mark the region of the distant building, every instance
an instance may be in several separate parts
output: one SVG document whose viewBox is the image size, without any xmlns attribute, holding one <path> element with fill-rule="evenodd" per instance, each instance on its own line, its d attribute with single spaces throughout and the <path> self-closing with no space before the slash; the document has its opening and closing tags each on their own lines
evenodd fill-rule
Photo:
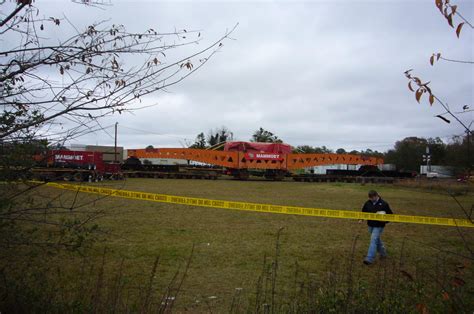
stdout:
<svg viewBox="0 0 474 314">
<path fill-rule="evenodd" d="M 70 147 L 67 147 L 71 150 L 76 151 L 85 151 L 86 149 L 86 145 L 80 144 L 71 144 Z"/>
<path fill-rule="evenodd" d="M 117 146 L 117 156 L 115 160 L 115 150 L 114 146 L 104 146 L 89 145 L 85 146 L 85 151 L 93 151 L 102 152 L 103 154 L 103 160 L 106 162 L 112 162 L 117 159 L 117 162 L 122 163 L 124 159 L 124 148 L 119 146 Z"/>
</svg>

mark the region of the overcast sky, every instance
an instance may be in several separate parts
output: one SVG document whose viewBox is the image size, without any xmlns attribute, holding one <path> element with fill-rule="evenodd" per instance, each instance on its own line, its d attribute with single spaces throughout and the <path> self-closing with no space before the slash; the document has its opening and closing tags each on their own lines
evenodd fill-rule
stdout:
<svg viewBox="0 0 474 314">
<path fill-rule="evenodd" d="M 408 136 L 440 137 L 446 140 L 453 135 L 462 133 L 462 128 L 455 123 L 447 124 L 433 116 L 443 112 L 438 105 L 430 107 L 426 98 L 420 105 L 409 90 L 403 72 L 410 68 L 426 81 L 431 81 L 430 87 L 456 111 L 466 104 L 474 106 L 473 98 L 474 66 L 442 62 L 430 67 L 429 58 L 433 52 L 441 52 L 446 58 L 474 60 L 473 30 L 465 27 L 459 40 L 435 6 L 433 0 L 389 1 L 358 1 L 354 0 L 289 2 L 283 1 L 171 1 L 123 1 L 111 0 L 104 10 L 82 6 L 68 1 L 35 1 L 44 16 L 67 16 L 76 26 L 83 27 L 97 20 L 110 19 L 109 23 L 123 24 L 131 31 L 141 31 L 152 28 L 162 31 L 184 28 L 202 30 L 204 45 L 218 38 L 228 29 L 240 23 L 232 36 L 235 40 L 225 42 L 222 50 L 205 66 L 181 84 L 173 86 L 168 93 L 161 93 L 146 98 L 145 102 L 156 106 L 138 111 L 133 114 L 118 115 L 104 119 L 102 125 L 107 126 L 119 122 L 119 145 L 129 148 L 144 147 L 151 144 L 157 147 L 181 147 L 187 138 L 191 142 L 198 133 L 222 126 L 227 126 L 238 140 L 249 140 L 253 132 L 260 127 L 270 130 L 291 145 L 327 146 L 334 149 L 343 147 L 349 150 L 369 148 L 384 151 L 392 147 L 395 141 Z M 77 139 L 72 143 L 108 145 L 113 144 L 113 128 L 109 128 L 107 133 L 102 131 Z M 472 22 L 474 18 L 474 1 L 454 1 L 462 14 Z M 460 116 L 467 124 L 474 118 L 471 112 Z"/>
</svg>

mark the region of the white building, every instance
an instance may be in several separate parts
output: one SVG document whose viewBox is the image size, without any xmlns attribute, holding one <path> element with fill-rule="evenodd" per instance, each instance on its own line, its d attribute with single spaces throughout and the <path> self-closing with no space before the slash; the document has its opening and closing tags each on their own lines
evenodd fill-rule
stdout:
<svg viewBox="0 0 474 314">
<path fill-rule="evenodd" d="M 420 174 L 425 176 L 435 178 L 433 177 L 444 178 L 448 178 L 453 176 L 453 170 L 451 167 L 434 165 L 430 165 L 429 170 L 427 165 L 421 165 L 420 168 Z"/>
</svg>

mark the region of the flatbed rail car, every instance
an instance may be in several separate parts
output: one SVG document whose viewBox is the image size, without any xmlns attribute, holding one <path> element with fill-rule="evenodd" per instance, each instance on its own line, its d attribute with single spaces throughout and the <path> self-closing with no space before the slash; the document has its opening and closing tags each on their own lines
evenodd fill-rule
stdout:
<svg viewBox="0 0 474 314">
<path fill-rule="evenodd" d="M 383 159 L 358 155 L 346 154 L 303 154 L 291 153 L 291 145 L 280 143 L 260 143 L 238 142 L 229 142 L 225 144 L 224 151 L 184 148 L 164 148 L 142 149 L 128 149 L 128 157 L 140 159 L 174 159 L 189 160 L 222 167 L 226 173 L 236 178 L 244 180 L 248 179 L 252 170 L 259 170 L 264 172 L 264 177 L 273 180 L 283 180 L 291 171 L 319 165 L 338 164 L 367 165 L 377 165 L 383 163 Z"/>
<path fill-rule="evenodd" d="M 360 183 L 392 183 L 396 180 L 402 178 L 412 178 L 416 176 L 416 173 L 403 171 L 381 170 L 376 167 L 371 165 L 365 165 L 356 170 L 328 169 L 325 175 L 321 174 L 296 174 L 292 176 L 294 181 L 303 182 L 337 182 Z"/>
<path fill-rule="evenodd" d="M 302 174 L 300 175 L 296 175 L 292 176 L 293 180 L 297 182 L 333 182 L 356 183 L 363 183 L 361 184 L 370 183 L 376 183 L 374 184 L 383 183 L 394 183 L 397 178 L 391 177 L 375 177 L 353 176 L 349 176 L 327 175 L 320 175 Z"/>
<path fill-rule="evenodd" d="M 204 166 L 193 166 L 174 164 L 143 164 L 140 159 L 132 156 L 132 157 L 127 158 L 121 167 L 123 176 L 126 178 L 172 178 L 181 179 L 185 178 L 190 179 L 217 179 L 222 173 L 222 168 L 214 166 L 210 167 Z"/>
<path fill-rule="evenodd" d="M 175 179 L 202 179 L 215 180 L 219 177 L 221 172 L 215 169 L 195 168 L 190 167 L 182 168 L 180 167 L 178 171 L 164 171 L 142 170 L 126 170 L 122 171 L 122 175 L 126 178 L 152 178 Z"/>
</svg>

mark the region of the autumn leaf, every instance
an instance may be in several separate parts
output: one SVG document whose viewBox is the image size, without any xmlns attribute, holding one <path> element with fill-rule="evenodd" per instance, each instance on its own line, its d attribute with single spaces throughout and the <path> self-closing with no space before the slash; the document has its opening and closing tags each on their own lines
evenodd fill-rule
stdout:
<svg viewBox="0 0 474 314">
<path fill-rule="evenodd" d="M 414 90 L 411 85 L 411 81 L 408 82 L 408 87 L 410 91 L 414 92 Z"/>
<path fill-rule="evenodd" d="M 456 34 L 458 38 L 459 38 L 461 30 L 464 24 L 464 22 L 463 22 L 459 24 L 458 25 L 456 29 Z"/>
<path fill-rule="evenodd" d="M 441 56 L 441 53 L 437 53 L 437 60 L 439 60 Z"/>
<path fill-rule="evenodd" d="M 457 6 L 458 5 L 452 5 L 451 8 L 453 16 L 456 12 Z"/>
<path fill-rule="evenodd" d="M 61 65 L 60 70 L 60 74 L 63 75 L 64 73 L 64 69 Z"/>
<path fill-rule="evenodd" d="M 429 99 L 430 105 L 432 106 L 434 102 L 435 98 L 434 99 L 434 95 L 430 94 Z"/>
<path fill-rule="evenodd" d="M 447 16 L 448 24 L 452 27 L 454 28 L 452 17 L 452 13 Z"/>
<path fill-rule="evenodd" d="M 420 88 L 416 91 L 416 95 L 415 96 L 418 103 L 420 103 L 421 95 L 422 97 L 423 92 L 421 88 Z"/>
<path fill-rule="evenodd" d="M 434 56 L 433 54 L 430 58 L 430 63 L 433 67 L 434 63 Z"/>
<path fill-rule="evenodd" d="M 443 3 L 442 0 L 435 0 L 435 4 L 440 11 L 441 13 L 442 11 L 442 7 Z"/>
</svg>

